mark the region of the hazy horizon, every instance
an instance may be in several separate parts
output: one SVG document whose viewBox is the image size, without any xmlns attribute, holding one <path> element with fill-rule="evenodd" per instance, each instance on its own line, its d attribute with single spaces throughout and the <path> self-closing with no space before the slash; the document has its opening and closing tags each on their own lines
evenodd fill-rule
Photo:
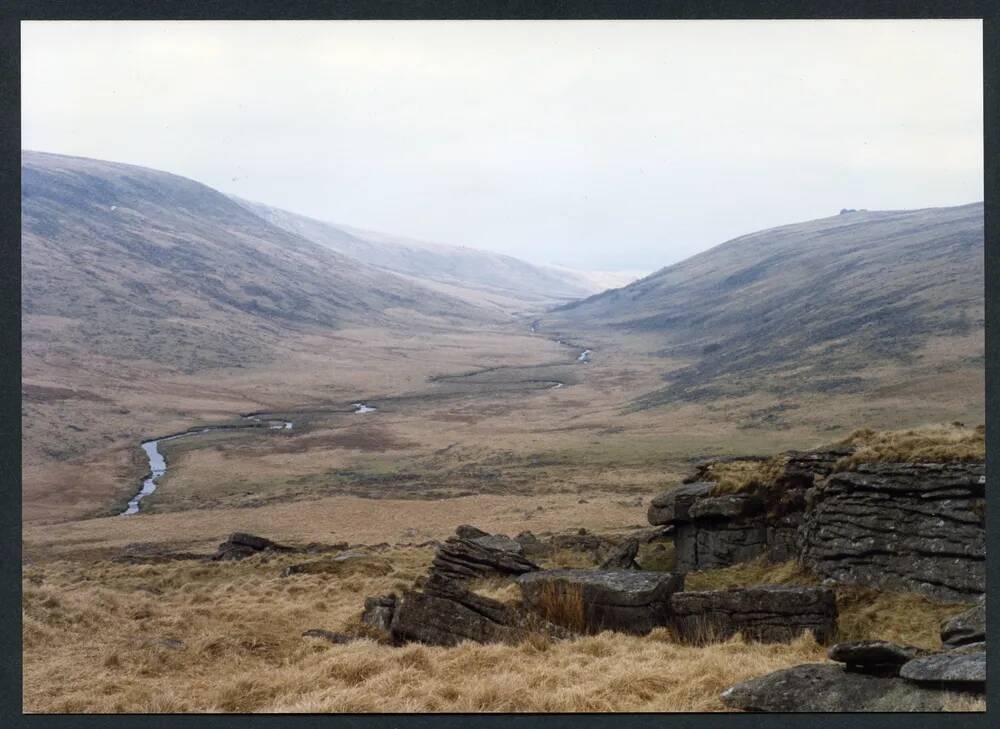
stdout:
<svg viewBox="0 0 1000 729">
<path fill-rule="evenodd" d="M 328 221 L 427 241 L 487 249 L 538 263 L 594 270 L 655 270 L 747 232 L 838 213 L 840 208 L 905 209 L 958 205 L 983 199 L 981 21 L 487 21 L 148 22 L 27 22 L 22 24 L 22 148 L 142 165 L 189 177 L 224 192 Z"/>
</svg>

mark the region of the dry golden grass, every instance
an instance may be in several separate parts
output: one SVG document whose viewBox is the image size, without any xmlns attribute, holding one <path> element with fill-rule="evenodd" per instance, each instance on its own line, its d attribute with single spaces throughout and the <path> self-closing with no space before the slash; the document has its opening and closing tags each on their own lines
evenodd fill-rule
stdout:
<svg viewBox="0 0 1000 729">
<path fill-rule="evenodd" d="M 823 650 L 807 638 L 788 645 L 761 645 L 735 640 L 707 647 L 679 646 L 664 629 L 644 638 L 608 633 L 560 642 L 534 636 L 517 646 L 464 644 L 452 649 L 413 645 L 397 648 L 381 644 L 377 635 L 339 646 L 300 635 L 305 628 L 319 627 L 360 635 L 357 618 L 364 596 L 400 590 L 428 566 L 430 549 L 397 549 L 386 555 L 395 568 L 391 575 L 334 577 L 327 575 L 277 576 L 292 557 L 255 558 L 239 563 L 136 565 L 54 563 L 26 569 L 24 599 L 24 702 L 28 712 L 333 712 L 724 711 L 717 695 L 728 685 L 786 666 L 822 659 Z M 171 649 L 165 639 L 183 640 L 183 648 Z"/>
<path fill-rule="evenodd" d="M 715 482 L 711 492 L 716 495 L 759 490 L 763 491 L 771 489 L 774 485 L 776 479 L 783 473 L 787 458 L 783 456 L 777 456 L 763 461 L 745 460 L 737 460 L 712 464 L 708 471 L 708 477 Z"/>
<path fill-rule="evenodd" d="M 518 646 L 463 644 L 455 648 L 387 645 L 384 635 L 359 623 L 364 596 L 404 591 L 430 565 L 432 548 L 394 548 L 372 558 L 391 565 L 391 573 L 279 575 L 285 566 L 303 559 L 301 555 L 256 556 L 241 562 L 217 563 L 181 562 L 147 565 L 69 562 L 40 563 L 24 570 L 24 703 L 28 712 L 443 712 L 723 711 L 718 694 L 729 685 L 784 667 L 825 660 L 824 649 L 805 636 L 788 645 L 760 645 L 737 638 L 704 646 L 680 645 L 667 628 L 642 637 L 606 632 L 569 641 L 553 641 L 534 634 Z M 961 608 L 926 608 L 916 596 L 882 597 L 849 591 L 854 600 L 841 600 L 842 622 L 852 636 L 879 637 L 926 645 L 940 618 Z M 752 565 L 744 571 L 744 579 L 784 582 L 800 577 L 789 565 Z M 519 590 L 509 581 L 494 578 L 474 584 L 475 591 L 511 604 L 520 600 Z M 307 628 L 326 628 L 360 638 L 340 646 L 300 635 Z M 721 576 L 693 575 L 691 588 L 737 583 L 735 567 Z M 955 710 L 981 710 L 974 700 L 962 699 Z"/>
<path fill-rule="evenodd" d="M 814 585 L 819 584 L 819 579 L 810 573 L 794 561 L 779 563 L 772 563 L 762 556 L 755 559 L 726 568 L 688 573 L 685 578 L 685 589 L 693 591 L 722 590 L 753 585 Z"/>
<path fill-rule="evenodd" d="M 903 430 L 887 431 L 875 431 L 869 428 L 856 430 L 842 444 L 857 447 L 856 453 L 837 462 L 837 469 L 849 468 L 865 462 L 899 461 L 906 462 L 947 462 L 980 461 L 985 459 L 985 427 L 981 425 L 970 429 L 957 421 L 946 425 L 935 425 Z"/>
<path fill-rule="evenodd" d="M 859 640 L 874 637 L 895 642 L 906 643 L 932 649 L 941 649 L 940 626 L 942 621 L 968 609 L 969 604 L 936 604 L 917 594 L 906 592 L 882 592 L 862 586 L 840 586 L 836 589 L 839 615 L 837 641 Z"/>
</svg>

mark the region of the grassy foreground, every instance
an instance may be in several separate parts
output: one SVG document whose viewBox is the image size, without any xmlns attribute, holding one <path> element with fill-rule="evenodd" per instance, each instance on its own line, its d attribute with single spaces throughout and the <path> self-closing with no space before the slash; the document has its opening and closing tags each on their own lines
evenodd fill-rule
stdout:
<svg viewBox="0 0 1000 729">
<path fill-rule="evenodd" d="M 280 577 L 282 568 L 304 556 L 256 557 L 234 563 L 177 562 L 151 565 L 59 561 L 26 567 L 24 575 L 24 703 L 28 712 L 436 712 L 721 711 L 720 692 L 733 683 L 799 663 L 825 660 L 825 649 L 806 636 L 788 645 L 762 645 L 736 639 L 701 647 L 677 644 L 667 629 L 640 638 L 607 632 L 562 643 L 533 638 L 517 646 L 464 644 L 453 649 L 411 645 L 397 649 L 370 638 L 342 645 L 300 635 L 306 629 L 352 630 L 365 596 L 406 588 L 429 565 L 433 548 L 397 547 L 371 553 L 369 558 L 338 574 L 308 574 Z M 939 618 L 962 608 L 931 606 L 915 596 L 848 598 L 841 601 L 842 621 L 857 637 L 878 635 L 891 624 L 897 626 L 890 638 L 934 645 Z M 762 582 L 809 581 L 790 566 L 755 564 L 691 576 L 692 589 Z M 481 592 L 506 601 L 518 598 L 511 584 L 485 583 Z M 956 698 L 955 710 L 983 709 L 982 703 Z M 570 564 L 575 555 L 559 554 L 554 562 Z M 908 620 L 899 625 L 899 612 L 907 612 Z"/>
</svg>

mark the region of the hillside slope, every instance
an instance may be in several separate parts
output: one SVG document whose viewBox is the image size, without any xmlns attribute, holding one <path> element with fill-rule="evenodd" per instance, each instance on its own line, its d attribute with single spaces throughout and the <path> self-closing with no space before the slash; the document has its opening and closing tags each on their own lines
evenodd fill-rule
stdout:
<svg viewBox="0 0 1000 729">
<path fill-rule="evenodd" d="M 513 257 L 473 248 L 424 242 L 322 221 L 259 203 L 233 198 L 247 209 L 276 226 L 363 263 L 425 283 L 443 285 L 447 291 L 480 304 L 490 304 L 505 310 L 541 307 L 584 297 L 604 289 L 600 279 L 591 278 L 579 272 L 535 265 Z"/>
<path fill-rule="evenodd" d="M 27 151 L 22 156 L 22 289 L 26 339 L 30 343 L 36 324 L 60 324 L 59 348 L 72 347 L 115 359 L 147 359 L 185 371 L 238 364 L 248 357 L 267 358 L 287 330 L 333 329 L 353 324 L 412 326 L 415 320 L 484 319 L 487 313 L 452 297 L 442 295 L 338 254 L 266 222 L 211 188 L 178 176 L 134 166 Z"/>
<path fill-rule="evenodd" d="M 781 395 L 804 392 L 856 392 L 923 373 L 983 368 L 984 311 L 983 204 L 977 203 L 956 207 L 906 211 L 854 212 L 776 228 L 737 238 L 624 287 L 564 306 L 544 318 L 545 328 L 597 332 L 640 340 L 666 358 L 685 363 L 665 373 L 666 386 L 638 400 L 641 406 L 742 395 L 757 389 Z"/>
</svg>

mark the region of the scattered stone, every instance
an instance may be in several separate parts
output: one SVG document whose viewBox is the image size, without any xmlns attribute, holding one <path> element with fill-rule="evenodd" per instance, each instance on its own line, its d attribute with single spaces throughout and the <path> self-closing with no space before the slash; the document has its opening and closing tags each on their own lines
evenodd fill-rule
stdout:
<svg viewBox="0 0 1000 729">
<path fill-rule="evenodd" d="M 621 544 L 613 549 L 605 560 L 600 566 L 600 570 L 613 570 L 617 569 L 632 570 L 637 570 L 641 569 L 635 559 L 639 548 L 639 541 L 634 538 L 628 538 Z"/>
<path fill-rule="evenodd" d="M 938 601 L 965 601 L 985 593 L 985 463 L 861 463 L 853 471 L 834 473 L 812 490 L 803 523 L 803 564 L 817 574 L 844 583 L 864 584 L 874 588 L 912 590 Z"/>
<path fill-rule="evenodd" d="M 306 630 L 302 633 L 302 637 L 312 637 L 324 639 L 333 644 L 343 644 L 351 642 L 355 639 L 345 634 L 322 629 L 315 628 Z"/>
<path fill-rule="evenodd" d="M 515 537 L 515 541 L 521 545 L 523 554 L 528 557 L 541 557 L 548 556 L 552 551 L 552 547 L 538 539 L 531 531 L 523 531 Z"/>
<path fill-rule="evenodd" d="M 534 631 L 544 632 L 555 637 L 567 637 L 566 631 L 529 615 L 523 610 L 471 592 L 463 584 L 432 573 L 422 583 L 422 590 L 412 590 L 405 592 L 396 604 L 389 631 L 394 643 L 399 644 L 412 641 L 441 646 L 454 646 L 466 640 L 482 643 L 517 643 Z"/>
<path fill-rule="evenodd" d="M 986 678 L 986 654 L 984 650 L 972 653 L 956 652 L 941 653 L 911 660 L 900 668 L 900 676 L 905 679 L 924 684 L 932 684 L 961 689 L 984 691 Z"/>
<path fill-rule="evenodd" d="M 209 558 L 217 561 L 228 560 L 239 560 L 266 551 L 285 552 L 296 551 L 294 548 L 278 544 L 268 539 L 245 533 L 235 532 L 224 542 L 220 544 L 216 553 Z"/>
<path fill-rule="evenodd" d="M 943 622 L 941 629 L 941 639 L 944 647 L 955 647 L 971 643 L 981 642 L 985 640 L 985 595 L 978 603 L 970 609 Z"/>
<path fill-rule="evenodd" d="M 929 651 L 914 646 L 897 644 L 879 640 L 839 643 L 831 647 L 827 656 L 832 660 L 847 665 L 845 670 L 884 676 L 897 676 L 902 665 L 916 658 L 928 655 Z"/>
<path fill-rule="evenodd" d="M 397 597 L 394 592 L 388 595 L 365 598 L 364 609 L 361 618 L 362 622 L 374 628 L 388 632 L 390 628 L 397 603 Z"/>
<path fill-rule="evenodd" d="M 494 542 L 484 544 L 482 538 L 471 540 L 452 536 L 437 549 L 430 571 L 454 580 L 466 580 L 498 575 L 513 576 L 539 569 L 537 565 L 517 553 L 493 546 Z M 520 547 L 518 543 L 504 537 L 505 540 Z"/>
<path fill-rule="evenodd" d="M 461 525 L 456 528 L 456 535 L 461 538 L 471 540 L 490 536 L 490 534 L 476 527 L 469 525 Z"/>
<path fill-rule="evenodd" d="M 873 676 L 868 674 L 845 671 L 842 666 L 831 664 L 805 664 L 770 673 L 730 687 L 721 694 L 722 703 L 733 709 L 758 712 L 875 712 L 942 711 L 949 697 L 947 692 L 924 688 L 897 678 Z"/>
<path fill-rule="evenodd" d="M 837 614 L 836 599 L 833 591 L 825 588 L 784 586 L 758 586 L 718 591 L 680 592 L 672 596 L 671 606 L 678 631 L 682 640 L 699 643 L 726 639 L 740 632 L 745 638 L 765 642 L 788 642 L 810 629 L 818 642 L 827 642 L 835 634 Z"/>
<path fill-rule="evenodd" d="M 556 569 L 527 573 L 518 578 L 526 608 L 550 620 L 584 632 L 595 633 L 605 629 L 637 634 L 645 634 L 655 627 L 669 624 L 671 620 L 670 601 L 672 595 L 683 588 L 683 576 L 669 573 L 623 570 Z"/>
</svg>

